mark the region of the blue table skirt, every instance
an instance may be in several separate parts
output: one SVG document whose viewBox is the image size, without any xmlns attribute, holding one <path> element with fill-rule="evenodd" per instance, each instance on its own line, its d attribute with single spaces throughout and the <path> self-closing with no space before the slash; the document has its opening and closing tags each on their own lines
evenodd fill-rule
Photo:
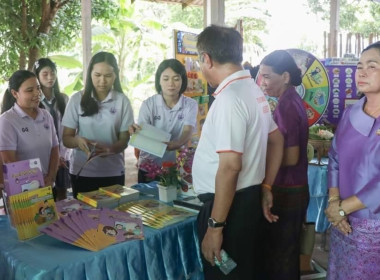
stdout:
<svg viewBox="0 0 380 280">
<path fill-rule="evenodd" d="M 91 252 L 69 244 L 64 243 L 49 236 L 45 235 L 24 242 L 18 241 L 16 231 L 10 227 L 8 216 L 0 216 L 0 232 L 1 236 L 0 247 L 0 265 L 1 279 L 57 279 L 78 280 L 82 279 L 97 280 L 109 279 L 138 280 L 148 280 L 189 279 L 200 280 L 204 279 L 196 227 L 196 217 L 192 217 L 182 222 L 157 230 L 144 226 L 145 241 L 135 240 L 110 246 L 98 252 Z"/>
<path fill-rule="evenodd" d="M 307 211 L 307 222 L 315 222 L 315 228 L 316 232 L 325 232 L 330 225 L 324 212 L 327 205 L 328 196 L 327 177 L 327 165 L 315 165 L 309 164 L 308 169 L 308 182 L 309 186 L 310 198 L 309 205 Z"/>
</svg>

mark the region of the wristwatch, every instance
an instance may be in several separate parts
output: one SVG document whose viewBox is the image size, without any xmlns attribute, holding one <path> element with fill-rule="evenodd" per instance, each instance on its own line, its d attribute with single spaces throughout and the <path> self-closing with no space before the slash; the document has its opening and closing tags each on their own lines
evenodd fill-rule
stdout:
<svg viewBox="0 0 380 280">
<path fill-rule="evenodd" d="M 343 217 L 347 216 L 346 215 L 345 211 L 343 210 L 341 204 L 342 204 L 342 200 L 340 200 L 339 203 L 339 215 Z"/>
<path fill-rule="evenodd" d="M 222 222 L 218 222 L 214 219 L 211 216 L 208 220 L 208 226 L 212 228 L 222 227 L 226 225 L 226 221 Z"/>
</svg>

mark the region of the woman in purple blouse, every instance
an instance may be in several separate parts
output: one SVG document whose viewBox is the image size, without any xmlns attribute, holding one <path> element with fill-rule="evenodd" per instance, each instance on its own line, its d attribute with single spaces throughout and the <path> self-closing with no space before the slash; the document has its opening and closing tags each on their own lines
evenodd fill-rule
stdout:
<svg viewBox="0 0 380 280">
<path fill-rule="evenodd" d="M 265 224 L 265 260 L 268 279 L 300 279 L 300 237 L 303 223 L 305 219 L 309 196 L 307 173 L 308 162 L 307 157 L 308 127 L 308 121 L 302 98 L 294 88 L 302 83 L 301 71 L 296 64 L 292 56 L 286 50 L 277 50 L 266 56 L 260 63 L 261 87 L 267 95 L 278 98 L 278 103 L 273 113 L 273 117 L 284 138 L 284 152 L 281 166 L 272 187 L 263 183 L 263 210 L 268 223 Z"/>
<path fill-rule="evenodd" d="M 328 180 L 329 194 L 329 205 L 325 212 L 332 225 L 331 233 L 328 272 L 327 279 L 342 280 L 353 279 L 357 280 L 372 279 L 380 279 L 380 145 L 380 41 L 369 46 L 362 51 L 357 67 L 355 78 L 357 89 L 365 95 L 353 105 L 347 108 L 340 121 L 329 153 Z"/>
</svg>

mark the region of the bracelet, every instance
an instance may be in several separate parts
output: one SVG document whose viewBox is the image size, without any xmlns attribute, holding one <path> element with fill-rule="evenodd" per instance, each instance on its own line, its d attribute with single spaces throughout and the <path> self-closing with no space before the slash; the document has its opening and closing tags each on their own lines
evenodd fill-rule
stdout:
<svg viewBox="0 0 380 280">
<path fill-rule="evenodd" d="M 341 198 L 339 197 L 341 196 L 336 195 L 329 197 L 328 202 L 328 203 L 339 200 Z"/>
<path fill-rule="evenodd" d="M 262 185 L 261 183 L 262 187 L 269 189 L 271 191 L 272 190 L 272 186 L 268 184 L 262 183 Z"/>
</svg>

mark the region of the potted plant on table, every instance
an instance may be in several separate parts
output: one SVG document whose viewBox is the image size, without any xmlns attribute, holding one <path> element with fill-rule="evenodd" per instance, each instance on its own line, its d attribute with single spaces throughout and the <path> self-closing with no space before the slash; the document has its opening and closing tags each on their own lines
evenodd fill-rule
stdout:
<svg viewBox="0 0 380 280">
<path fill-rule="evenodd" d="M 326 125 L 321 125 L 317 124 L 312 126 L 309 129 L 309 138 L 308 143 L 311 144 L 316 151 L 317 153 L 318 164 L 320 164 L 322 156 L 323 157 L 327 157 L 328 152 L 331 145 L 332 138 L 334 137 L 333 128 Z"/>
<path fill-rule="evenodd" d="M 179 180 L 178 178 L 179 174 L 178 169 L 176 164 L 172 162 L 163 162 L 161 167 L 154 162 L 155 161 L 149 160 L 141 164 L 140 168 L 147 172 L 146 176 L 151 179 L 158 181 L 157 185 L 158 189 L 159 199 L 164 202 L 170 202 L 177 198 L 177 188 L 179 184 Z"/>
</svg>

